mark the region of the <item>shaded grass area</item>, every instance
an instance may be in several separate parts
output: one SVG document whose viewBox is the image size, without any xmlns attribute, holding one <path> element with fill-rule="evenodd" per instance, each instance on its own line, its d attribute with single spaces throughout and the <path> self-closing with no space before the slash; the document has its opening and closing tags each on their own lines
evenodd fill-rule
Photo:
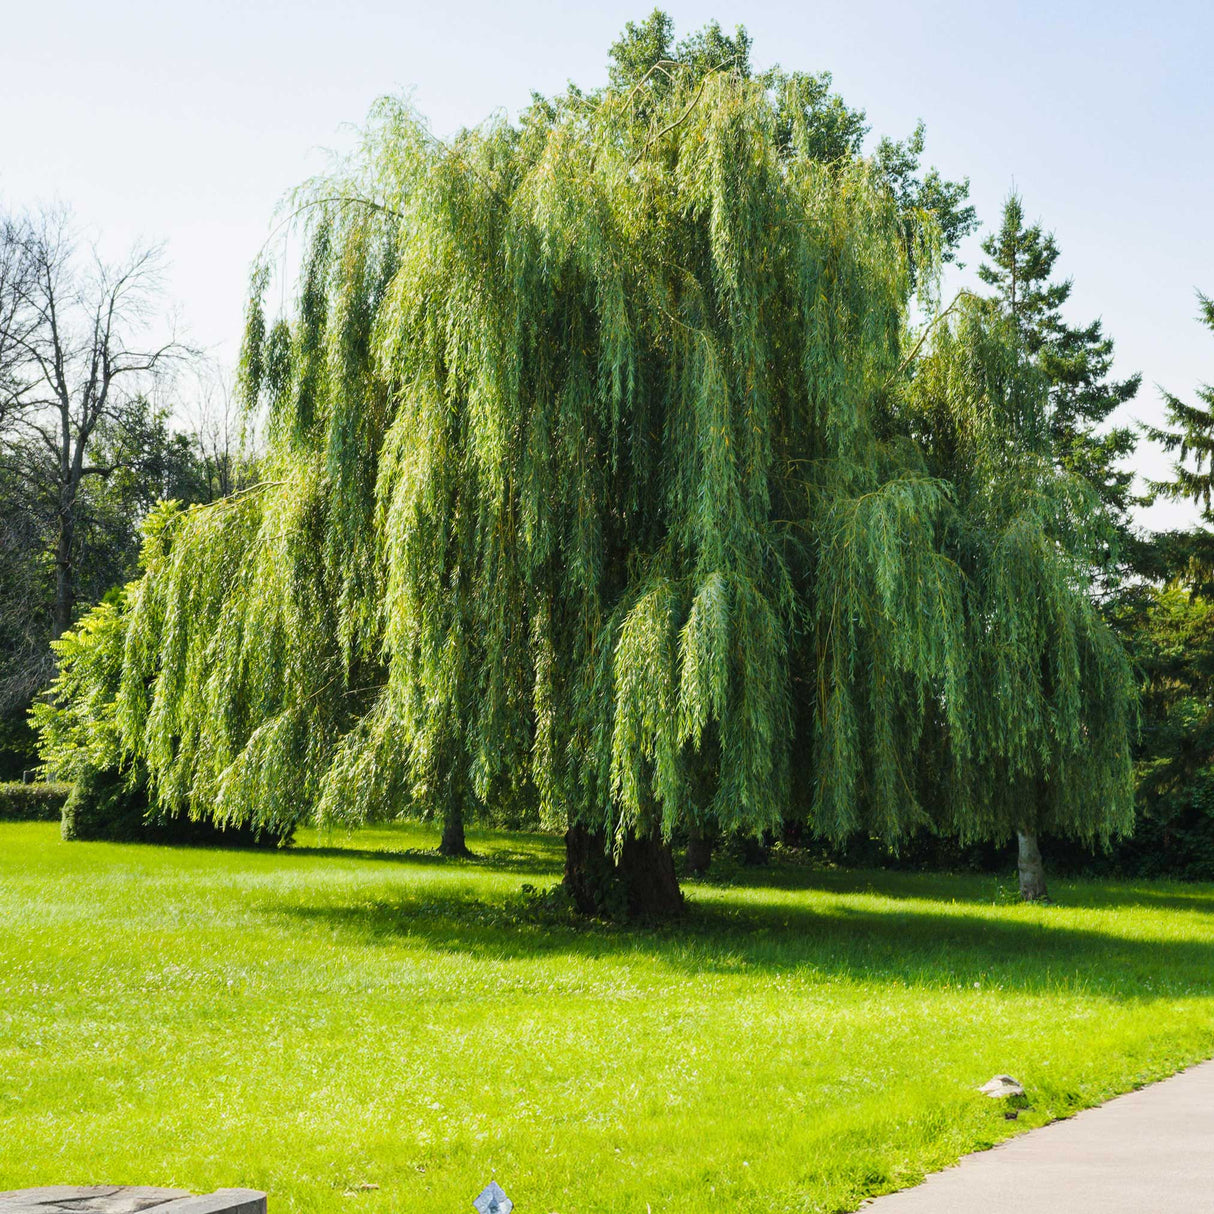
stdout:
<svg viewBox="0 0 1214 1214">
<path fill-rule="evenodd" d="M 843 1211 L 1026 1126 L 1040 1124 L 1214 1053 L 1214 887 L 1054 881 L 1055 907 L 1022 906 L 993 878 L 813 870 L 786 861 L 688 887 L 691 914 L 678 926 L 632 929 L 578 923 L 521 888 L 559 880 L 560 841 L 538 836 L 472 834 L 473 862 L 436 858 L 437 836 L 417 825 L 368 830 L 344 839 L 304 834 L 292 850 L 275 854 L 59 842 L 52 824 L 0 824 L 0 1188 L 70 1181 L 268 1189 L 275 1211 L 463 1209 L 493 1175 L 524 1212 L 659 1211 L 712 1206 L 745 1211 Z M 1025 1082 L 1033 1108 L 1013 1124 L 972 1089 L 1004 1070 Z"/>
</svg>

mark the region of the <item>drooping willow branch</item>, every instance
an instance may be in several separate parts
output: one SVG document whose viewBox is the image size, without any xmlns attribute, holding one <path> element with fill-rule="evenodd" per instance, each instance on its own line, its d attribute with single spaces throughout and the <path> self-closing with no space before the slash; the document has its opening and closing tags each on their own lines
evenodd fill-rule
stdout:
<svg viewBox="0 0 1214 1214">
<path fill-rule="evenodd" d="M 675 119 L 655 134 L 647 138 L 629 166 L 630 171 L 639 163 L 651 145 L 657 142 L 680 127 L 691 114 L 701 99 L 709 79 L 735 60 L 736 56 L 731 56 L 704 74 L 696 93 L 683 112 Z"/>
<path fill-rule="evenodd" d="M 972 293 L 963 288 L 956 295 L 948 306 L 934 317 L 925 328 L 912 350 L 903 360 L 882 386 L 882 391 L 886 390 L 912 365 L 922 349 L 927 339 L 940 323 L 947 319 L 954 311 L 963 298 L 972 298 Z"/>
</svg>

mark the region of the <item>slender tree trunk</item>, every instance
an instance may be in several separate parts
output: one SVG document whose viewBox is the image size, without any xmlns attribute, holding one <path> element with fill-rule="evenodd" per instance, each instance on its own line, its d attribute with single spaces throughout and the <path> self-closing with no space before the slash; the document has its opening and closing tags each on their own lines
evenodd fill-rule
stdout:
<svg viewBox="0 0 1214 1214">
<path fill-rule="evenodd" d="M 686 863 L 688 871 L 697 876 L 702 876 L 708 873 L 711 865 L 715 840 L 711 829 L 694 825 L 690 830 L 686 852 Z"/>
<path fill-rule="evenodd" d="M 55 555 L 56 567 L 56 587 L 52 618 L 53 639 L 57 639 L 71 627 L 75 603 L 75 594 L 73 564 L 74 521 L 70 512 L 71 507 L 67 507 L 60 515 Z"/>
<path fill-rule="evenodd" d="M 1020 892 L 1024 901 L 1037 901 L 1048 900 L 1048 893 L 1043 862 L 1036 835 L 1020 829 L 1017 833 L 1018 845 L 1018 868 Z"/>
<path fill-rule="evenodd" d="M 675 870 L 673 852 L 657 833 L 638 838 L 629 838 L 623 846 L 618 865 L 614 861 L 605 835 L 576 824 L 567 830 L 564 884 L 580 913 L 611 918 L 672 918 L 682 913 L 684 905 Z"/>
<path fill-rule="evenodd" d="M 448 802 L 444 815 L 443 830 L 438 852 L 445 857 L 464 858 L 472 855 L 466 845 L 462 807 L 458 800 L 453 799 Z"/>
</svg>

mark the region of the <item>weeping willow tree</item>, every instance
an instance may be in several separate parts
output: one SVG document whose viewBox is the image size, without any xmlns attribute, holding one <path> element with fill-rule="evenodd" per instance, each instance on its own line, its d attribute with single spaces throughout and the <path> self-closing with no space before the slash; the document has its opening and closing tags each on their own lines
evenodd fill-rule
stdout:
<svg viewBox="0 0 1214 1214">
<path fill-rule="evenodd" d="M 406 104 L 381 102 L 353 159 L 293 200 L 308 245 L 294 314 L 270 321 L 264 269 L 255 275 L 240 374 L 245 406 L 266 421 L 264 480 L 234 499 L 175 513 L 158 532 L 122 612 L 123 660 L 112 712 L 119 764 L 138 764 L 162 810 L 274 826 L 311 812 L 321 824 L 352 825 L 408 808 L 444 820 L 446 850 L 462 849 L 464 816 L 518 798 L 567 836 L 566 884 L 580 907 L 668 913 L 681 901 L 668 843 L 676 828 L 763 831 L 796 806 L 827 836 L 864 829 L 890 842 L 944 814 L 922 794 L 921 757 L 944 735 L 958 769 L 985 762 L 1011 785 L 1038 734 L 997 758 L 977 678 L 1006 676 L 1015 662 L 985 670 L 970 651 L 986 627 L 966 578 L 998 579 L 985 565 L 971 573 L 948 545 L 958 532 L 951 490 L 897 419 L 911 368 L 905 324 L 912 288 L 929 304 L 941 255 L 940 223 L 868 159 L 817 78 L 751 73 L 746 42 L 713 35 L 683 54 L 615 75 L 609 88 L 536 101 L 516 126 L 501 119 L 440 143 Z M 956 827 L 974 834 L 1001 828 L 1003 811 L 964 802 L 983 782 L 974 777 L 950 804 Z M 1074 730 L 1083 708 L 1062 688 L 1042 713 L 1062 704 Z"/>
<path fill-rule="evenodd" d="M 1027 356 L 1013 319 L 996 311 L 989 302 L 964 297 L 955 320 L 940 329 L 908 385 L 902 420 L 917 437 L 934 472 L 950 481 L 955 501 L 944 547 L 962 572 L 969 713 L 964 736 L 936 737 L 948 754 L 943 761 L 924 765 L 933 774 L 942 827 L 966 840 L 1018 836 L 1021 893 L 1030 901 L 1048 896 L 1037 834 L 1063 835 L 1103 846 L 1133 826 L 1133 788 L 1130 748 L 1137 686 L 1129 660 L 1099 611 L 1093 583 L 1117 526 L 1088 480 L 1061 469 L 1051 438 L 1049 380 Z"/>
</svg>

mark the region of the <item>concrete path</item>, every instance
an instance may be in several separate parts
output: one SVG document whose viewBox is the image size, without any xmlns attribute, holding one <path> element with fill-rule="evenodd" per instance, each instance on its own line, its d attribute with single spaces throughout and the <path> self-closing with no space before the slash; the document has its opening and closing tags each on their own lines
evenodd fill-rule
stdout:
<svg viewBox="0 0 1214 1214">
<path fill-rule="evenodd" d="M 865 1214 L 979 1214 L 985 1210 L 1042 1214 L 1172 1214 L 1214 1210 L 1214 1062 L 1206 1062 L 1168 1079 L 962 1159 L 957 1166 L 928 1177 L 920 1186 L 874 1200 L 862 1208 Z"/>
</svg>

